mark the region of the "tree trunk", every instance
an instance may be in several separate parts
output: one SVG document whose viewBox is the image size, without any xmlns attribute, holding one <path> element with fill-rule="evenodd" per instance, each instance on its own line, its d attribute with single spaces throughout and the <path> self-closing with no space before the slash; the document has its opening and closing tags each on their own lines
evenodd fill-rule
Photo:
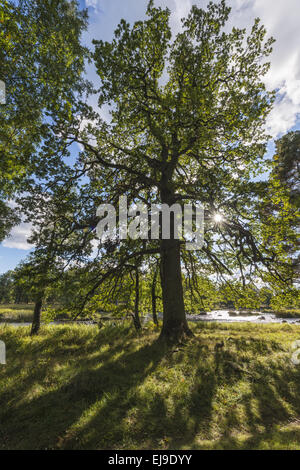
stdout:
<svg viewBox="0 0 300 470">
<path fill-rule="evenodd" d="M 40 327 L 41 318 L 41 314 L 43 302 L 43 297 L 41 294 L 36 301 L 34 310 L 33 319 L 31 330 L 31 336 L 38 334 Z"/>
<path fill-rule="evenodd" d="M 151 291 L 152 299 L 152 313 L 153 321 L 157 326 L 158 324 L 157 312 L 156 305 L 156 284 L 157 280 L 158 266 L 156 266 L 155 269 L 153 278 Z"/>
<path fill-rule="evenodd" d="M 139 272 L 138 267 L 136 267 L 135 272 L 135 306 L 133 318 L 134 325 L 137 331 L 140 331 L 142 327 L 141 324 L 139 314 L 139 293 L 140 295 L 139 288 Z"/>
<path fill-rule="evenodd" d="M 192 333 L 188 326 L 185 313 L 182 282 L 180 255 L 180 241 L 176 239 L 171 239 L 169 240 L 161 240 L 161 278 L 163 305 L 163 326 L 161 334 L 161 338 L 166 340 L 169 342 L 179 342 L 188 336 L 192 336 Z"/>
</svg>

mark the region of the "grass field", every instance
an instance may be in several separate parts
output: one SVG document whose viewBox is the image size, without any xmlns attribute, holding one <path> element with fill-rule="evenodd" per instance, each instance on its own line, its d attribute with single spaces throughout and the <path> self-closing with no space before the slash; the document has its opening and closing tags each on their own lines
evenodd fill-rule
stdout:
<svg viewBox="0 0 300 470">
<path fill-rule="evenodd" d="M 0 326 L 0 339 L 5 341 L 7 349 L 7 365 L 0 365 L 0 449 L 300 449 L 300 367 L 291 363 L 291 343 L 300 338 L 300 327 L 288 325 L 208 324 L 192 325 L 196 336 L 185 346 L 168 349 L 157 343 L 157 333 L 149 327 L 142 336 L 138 336 L 129 325 L 114 326 L 108 325 L 101 329 L 89 326 L 43 326 L 40 336 L 33 338 L 28 337 L 29 328 L 21 327 Z"/>
<path fill-rule="evenodd" d="M 15 322 L 13 323 L 31 322 L 33 316 L 34 306 L 33 302 L 28 304 L 0 304 L 0 323 L 10 323 Z M 49 317 L 45 313 L 45 309 L 42 313 L 42 321 L 50 322 Z M 71 316 L 62 316 L 57 315 L 57 319 L 71 319 Z"/>
<path fill-rule="evenodd" d="M 33 313 L 34 305 L 32 304 L 0 304 L 0 322 L 31 322 Z"/>
<path fill-rule="evenodd" d="M 286 310 L 282 310 L 278 312 L 275 312 L 277 317 L 280 318 L 300 318 L 300 309 L 290 309 Z"/>
</svg>

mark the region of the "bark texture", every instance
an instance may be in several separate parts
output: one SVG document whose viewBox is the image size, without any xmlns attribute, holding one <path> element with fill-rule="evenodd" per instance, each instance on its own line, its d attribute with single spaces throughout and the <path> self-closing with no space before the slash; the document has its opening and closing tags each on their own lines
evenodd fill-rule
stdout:
<svg viewBox="0 0 300 470">
<path fill-rule="evenodd" d="M 43 303 L 43 299 L 41 295 L 36 301 L 33 316 L 33 320 L 31 330 L 31 336 L 38 334 L 40 328 L 41 318 L 41 314 Z"/>
<path fill-rule="evenodd" d="M 161 334 L 161 338 L 171 342 L 179 342 L 192 335 L 192 333 L 188 326 L 186 318 L 184 303 L 182 281 L 180 255 L 180 241 L 175 239 L 171 240 L 161 240 L 161 276 L 163 307 L 163 326 Z"/>
</svg>

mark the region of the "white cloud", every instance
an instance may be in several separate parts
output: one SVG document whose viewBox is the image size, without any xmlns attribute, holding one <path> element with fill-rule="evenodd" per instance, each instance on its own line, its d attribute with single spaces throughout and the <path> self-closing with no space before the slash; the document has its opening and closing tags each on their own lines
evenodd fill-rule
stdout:
<svg viewBox="0 0 300 470">
<path fill-rule="evenodd" d="M 34 247 L 27 242 L 27 238 L 31 235 L 32 225 L 29 223 L 21 222 L 20 224 L 12 229 L 9 236 L 1 243 L 2 246 L 8 248 L 16 248 L 22 250 L 28 250 Z M 8 206 L 14 209 L 18 206 L 14 200 L 8 200 Z"/>
<path fill-rule="evenodd" d="M 275 103 L 274 108 L 269 117 L 267 124 L 268 132 L 275 138 L 290 130 L 296 123 L 300 113 L 300 53 L 299 49 L 300 37 L 299 19 L 300 15 L 300 0 L 229 0 L 233 9 L 232 14 L 231 23 L 244 27 L 251 25 L 255 17 L 259 17 L 266 28 L 269 36 L 273 36 L 276 40 L 270 60 L 272 65 L 269 72 L 265 79 L 265 83 L 269 89 L 276 89 L 278 92 L 278 97 Z"/>
<path fill-rule="evenodd" d="M 171 12 L 172 12 L 171 16 L 171 20 L 173 28 L 173 29 L 180 30 L 181 26 L 181 19 L 187 17 L 192 5 L 192 4 L 191 0 L 174 0 L 174 6 L 170 8 Z"/>
<path fill-rule="evenodd" d="M 85 2 L 86 8 L 93 7 L 93 8 L 97 8 L 98 6 L 99 1 L 97 0 L 85 0 Z"/>
<path fill-rule="evenodd" d="M 22 250 L 28 250 L 32 248 L 33 246 L 28 243 L 27 240 L 31 233 L 32 228 L 31 224 L 27 223 L 21 223 L 21 224 L 13 228 L 9 237 L 8 237 L 2 242 L 2 246 L 6 247 L 7 248 L 14 248 Z"/>
<path fill-rule="evenodd" d="M 287 132 L 296 125 L 297 119 L 297 115 L 300 111 L 298 106 L 290 99 L 287 93 L 285 93 L 277 100 L 273 109 L 269 115 L 267 121 L 267 130 L 270 135 L 275 138 L 282 134 Z"/>
</svg>

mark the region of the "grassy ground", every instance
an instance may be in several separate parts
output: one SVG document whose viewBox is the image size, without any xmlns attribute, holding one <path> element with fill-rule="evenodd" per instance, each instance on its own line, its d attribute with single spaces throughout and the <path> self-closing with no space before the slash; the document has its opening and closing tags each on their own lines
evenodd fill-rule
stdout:
<svg viewBox="0 0 300 470">
<path fill-rule="evenodd" d="M 275 312 L 277 317 L 280 318 L 300 318 L 300 309 L 290 309 L 286 310 L 282 310 L 277 312 Z"/>
<path fill-rule="evenodd" d="M 162 348 L 156 341 L 158 334 L 149 328 L 140 338 L 128 325 L 116 326 L 108 325 L 101 329 L 89 326 L 43 326 L 40 336 L 33 338 L 28 337 L 29 327 L 0 326 L 0 337 L 7 345 L 7 366 L 0 365 L 0 449 L 251 449 L 300 449 L 300 367 L 291 363 L 291 343 L 300 338 L 300 326 L 286 325 L 220 324 L 193 324 L 196 337 L 185 346 L 178 348 Z"/>
<path fill-rule="evenodd" d="M 32 304 L 0 304 L 0 322 L 31 322 L 33 313 L 34 305 Z"/>
<path fill-rule="evenodd" d="M 13 323 L 32 322 L 33 313 L 34 309 L 34 304 L 33 303 L 29 304 L 0 304 L 0 324 L 5 322 L 6 323 Z M 71 316 L 64 315 L 51 318 L 48 317 L 44 310 L 42 313 L 42 321 L 48 322 L 51 320 L 71 320 Z"/>
<path fill-rule="evenodd" d="M 32 322 L 33 313 L 34 309 L 34 304 L 33 303 L 29 304 L 0 304 L 0 323 L 13 323 Z M 67 321 L 73 319 L 71 313 L 64 312 L 56 314 L 55 310 L 55 306 L 51 305 L 51 310 L 54 310 L 54 313 L 48 314 L 45 308 L 42 312 L 42 322 L 48 323 L 51 321 Z M 96 319 L 101 317 L 101 314 L 91 316 Z M 81 318 L 82 321 L 86 318 Z"/>
</svg>

